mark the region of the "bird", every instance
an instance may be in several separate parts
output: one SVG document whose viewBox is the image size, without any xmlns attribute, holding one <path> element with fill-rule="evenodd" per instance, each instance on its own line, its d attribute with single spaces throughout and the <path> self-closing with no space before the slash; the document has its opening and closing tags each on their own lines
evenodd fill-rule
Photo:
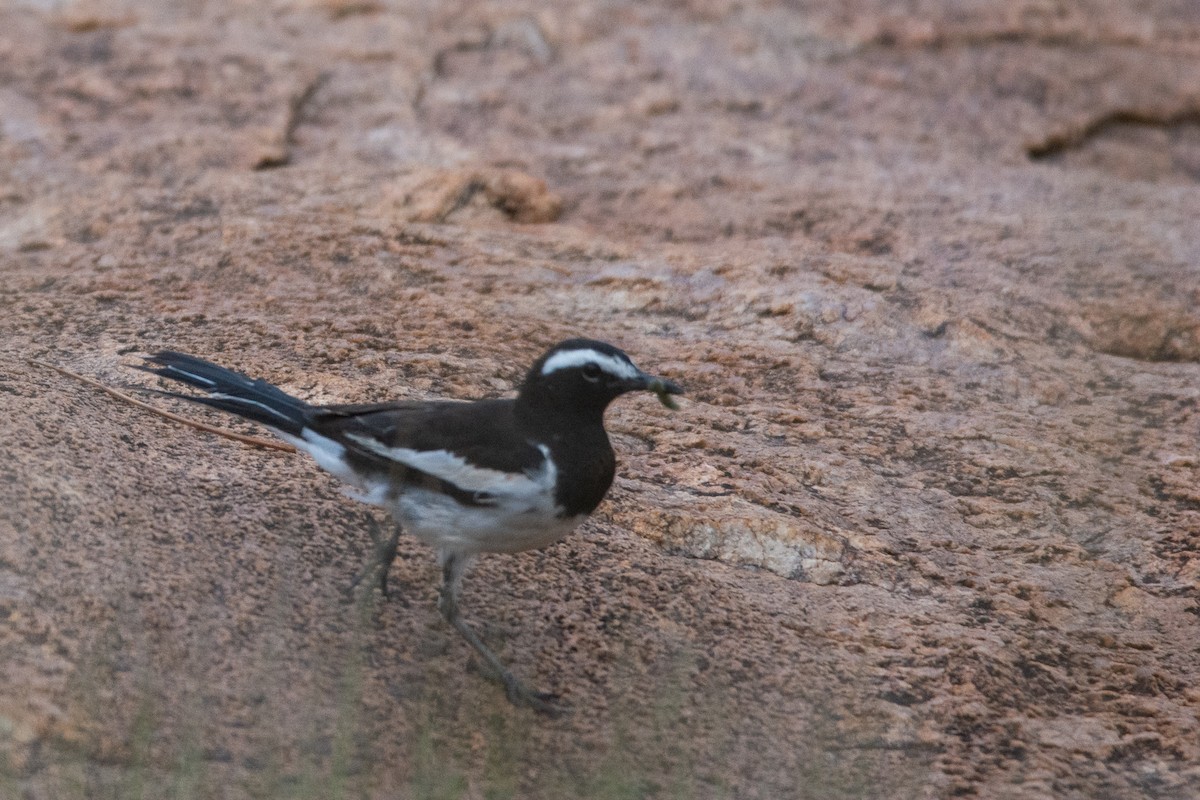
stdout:
<svg viewBox="0 0 1200 800">
<path fill-rule="evenodd" d="M 595 510 L 607 494 L 615 477 L 616 457 L 603 423 L 605 410 L 618 396 L 637 391 L 653 392 L 666 407 L 677 408 L 672 395 L 684 394 L 678 383 L 642 372 L 622 349 L 595 339 L 571 338 L 554 345 L 532 364 L 514 397 L 473 400 L 402 400 L 384 403 L 313 405 L 266 382 L 184 353 L 165 350 L 146 356 L 137 369 L 192 387 L 201 393 L 150 390 L 238 415 L 261 424 L 349 486 L 356 499 L 386 509 L 395 524 L 390 538 L 382 539 L 372 518 L 380 590 L 387 597 L 387 576 L 403 530 L 433 548 L 442 572 L 437 606 L 442 616 L 485 661 L 513 704 L 549 714 L 559 713 L 552 696 L 534 691 L 517 678 L 464 620 L 458 602 L 464 573 L 474 558 L 487 553 L 512 553 L 543 548 L 563 539 Z"/>
</svg>

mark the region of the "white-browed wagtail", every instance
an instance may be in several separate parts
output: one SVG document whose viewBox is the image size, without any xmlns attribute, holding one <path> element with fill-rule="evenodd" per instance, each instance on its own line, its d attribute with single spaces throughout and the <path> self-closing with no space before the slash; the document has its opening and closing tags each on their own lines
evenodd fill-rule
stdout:
<svg viewBox="0 0 1200 800">
<path fill-rule="evenodd" d="M 442 571 L 439 609 L 445 618 L 485 660 L 503 683 L 510 701 L 544 711 L 555 710 L 546 697 L 525 688 L 463 620 L 458 609 L 459 580 L 472 558 L 484 552 L 510 553 L 544 547 L 562 539 L 597 507 L 614 481 L 615 457 L 603 424 L 604 409 L 616 398 L 631 391 L 649 391 L 674 408 L 670 395 L 683 393 L 676 383 L 644 373 L 620 349 L 596 340 L 572 339 L 557 344 L 533 363 L 515 398 L 468 401 L 406 401 L 361 405 L 311 405 L 272 385 L 185 354 L 165 350 L 147 358 L 142 370 L 198 388 L 203 394 L 169 394 L 239 415 L 269 427 L 280 437 L 313 457 L 319 466 L 356 488 L 359 499 L 386 509 L 398 525 L 386 542 L 377 541 L 381 586 L 386 594 L 387 569 L 394 557 L 401 528 L 436 549 Z"/>
</svg>

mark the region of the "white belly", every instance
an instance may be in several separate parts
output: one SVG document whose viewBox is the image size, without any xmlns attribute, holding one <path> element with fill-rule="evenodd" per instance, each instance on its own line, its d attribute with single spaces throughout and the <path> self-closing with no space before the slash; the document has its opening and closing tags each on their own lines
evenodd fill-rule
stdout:
<svg viewBox="0 0 1200 800">
<path fill-rule="evenodd" d="M 497 505 L 484 507 L 464 506 L 441 493 L 420 489 L 411 489 L 392 499 L 385 505 L 404 530 L 435 548 L 467 555 L 488 552 L 516 552 L 545 547 L 564 538 L 585 519 L 585 514 L 567 518 L 558 517 L 552 502 L 529 504 L 527 497 L 520 504 L 502 499 Z"/>
</svg>

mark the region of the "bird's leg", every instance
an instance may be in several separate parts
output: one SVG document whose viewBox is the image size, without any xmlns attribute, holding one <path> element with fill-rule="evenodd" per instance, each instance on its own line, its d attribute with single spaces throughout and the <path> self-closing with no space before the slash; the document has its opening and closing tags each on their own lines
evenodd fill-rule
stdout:
<svg viewBox="0 0 1200 800">
<path fill-rule="evenodd" d="M 390 537 L 385 539 L 374 516 L 367 513 L 367 525 L 374 547 L 372 558 L 359 574 L 355 577 L 351 584 L 352 591 L 369 574 L 379 571 L 379 586 L 383 597 L 388 598 L 387 578 L 392 563 L 396 556 L 401 529 L 398 523 L 394 525 Z"/>
<path fill-rule="evenodd" d="M 552 695 L 534 692 L 519 681 L 492 650 L 488 648 L 460 616 L 458 608 L 458 594 L 461 575 L 468 561 L 465 557 L 452 554 L 444 554 L 442 563 L 443 581 L 440 592 L 438 607 L 446 621 L 453 626 L 486 662 L 498 680 L 504 684 L 508 701 L 518 706 L 525 705 L 536 711 L 553 716 L 559 714 L 561 710 L 549 702 Z"/>
<path fill-rule="evenodd" d="M 376 558 L 380 566 L 379 586 L 384 599 L 389 596 L 387 581 L 391 566 L 396 557 L 401 530 L 401 526 L 397 523 L 393 525 L 391 535 L 382 545 L 376 539 Z"/>
</svg>

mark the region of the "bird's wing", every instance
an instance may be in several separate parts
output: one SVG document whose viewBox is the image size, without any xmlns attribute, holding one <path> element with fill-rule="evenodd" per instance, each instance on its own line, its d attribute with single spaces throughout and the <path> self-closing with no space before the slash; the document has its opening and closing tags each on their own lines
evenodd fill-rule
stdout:
<svg viewBox="0 0 1200 800">
<path fill-rule="evenodd" d="M 518 497 L 552 490 L 552 476 L 546 451 L 521 437 L 513 420 L 513 403 L 510 399 L 472 402 L 402 402 L 381 404 L 323 407 L 316 409 L 307 426 L 311 431 L 344 447 L 346 460 L 358 471 L 383 476 L 397 488 L 414 486 L 443 492 L 464 503 L 487 505 L 502 497 Z"/>
</svg>

